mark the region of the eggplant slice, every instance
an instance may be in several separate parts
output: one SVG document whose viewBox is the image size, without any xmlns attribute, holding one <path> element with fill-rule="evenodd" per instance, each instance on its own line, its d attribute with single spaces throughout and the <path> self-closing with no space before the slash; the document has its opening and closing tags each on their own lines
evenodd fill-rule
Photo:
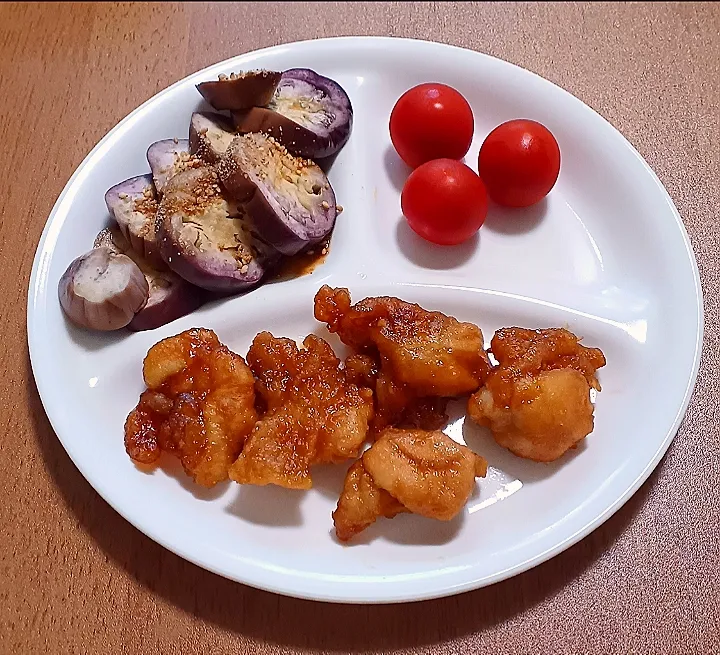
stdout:
<svg viewBox="0 0 720 655">
<path fill-rule="evenodd" d="M 138 266 L 128 257 L 106 246 L 95 248 L 74 260 L 61 277 L 58 288 L 59 301 L 64 311 L 73 323 L 82 327 L 104 331 L 113 331 L 128 325 L 147 302 L 149 293 L 148 283 Z"/>
<path fill-rule="evenodd" d="M 142 175 L 128 179 L 109 189 L 105 195 L 105 201 L 109 212 L 116 222 L 120 230 L 134 252 L 141 256 L 152 266 L 160 270 L 166 270 L 167 266 L 160 256 L 155 233 L 155 219 L 157 211 L 157 202 L 152 175 Z"/>
<path fill-rule="evenodd" d="M 284 72 L 275 93 L 267 107 L 255 107 L 233 114 L 236 130 L 241 133 L 262 132 L 272 136 L 294 154 L 312 159 L 328 157 L 338 152 L 349 139 L 353 122 L 353 110 L 349 97 L 342 87 L 334 81 L 309 69 L 296 68 Z"/>
<path fill-rule="evenodd" d="M 161 197 L 168 182 L 174 175 L 185 170 L 202 166 L 203 162 L 197 157 L 190 154 L 190 145 L 188 139 L 166 139 L 154 143 L 147 149 L 147 158 L 152 174 L 157 196 Z"/>
<path fill-rule="evenodd" d="M 257 106 L 265 106 L 270 102 L 281 78 L 281 73 L 267 70 L 259 70 L 236 73 L 231 73 L 230 76 L 220 75 L 218 81 L 209 81 L 198 84 L 196 88 L 207 102 L 217 110 L 242 110 Z"/>
<path fill-rule="evenodd" d="M 240 208 L 223 194 L 216 172 L 210 167 L 205 166 L 178 173 L 168 183 L 158 211 L 157 226 L 161 254 L 170 268 L 191 283 L 208 290 L 229 293 L 241 291 L 257 284 L 278 256 L 254 232 L 251 222 Z"/>
<path fill-rule="evenodd" d="M 142 272 L 147 282 L 149 291 L 147 303 L 134 317 L 127 326 L 129 330 L 138 331 L 154 329 L 192 312 L 203 303 L 204 292 L 190 284 L 175 273 L 166 269 L 158 270 L 144 258 L 133 251 L 128 242 L 116 227 L 103 229 L 96 237 L 94 247 L 107 247 L 117 254 L 123 254 L 131 258 Z"/>
<path fill-rule="evenodd" d="M 218 166 L 218 174 L 224 186 L 233 197 L 243 204 L 259 234 L 278 251 L 285 255 L 293 255 L 310 245 L 320 242 L 328 236 L 333 228 L 337 212 L 334 192 L 325 174 L 314 162 L 293 156 L 273 138 L 258 132 L 235 137 Z"/>
<path fill-rule="evenodd" d="M 228 119 L 219 114 L 211 113 L 193 113 L 191 118 L 189 134 L 189 144 L 190 152 L 211 165 L 217 163 L 227 149 L 235 134 L 234 130 Z"/>
</svg>

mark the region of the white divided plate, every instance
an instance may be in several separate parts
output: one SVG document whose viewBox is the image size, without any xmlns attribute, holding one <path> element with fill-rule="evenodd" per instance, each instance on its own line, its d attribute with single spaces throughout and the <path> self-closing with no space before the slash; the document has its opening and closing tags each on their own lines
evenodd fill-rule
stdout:
<svg viewBox="0 0 720 655">
<path fill-rule="evenodd" d="M 343 38 L 284 45 L 230 59 L 178 82 L 136 109 L 97 145 L 73 175 L 51 213 L 37 251 L 30 284 L 28 314 L 29 348 L 40 395 L 55 431 L 82 474 L 113 507 L 148 536 L 188 560 L 231 579 L 283 594 L 328 601 L 391 602 L 439 597 L 483 586 L 526 570 L 569 547 L 613 514 L 649 475 L 671 442 L 688 402 L 697 373 L 702 332 L 702 303 L 697 267 L 679 215 L 661 184 L 642 158 L 612 126 L 576 98 L 534 74 L 485 55 L 433 43 L 381 38 Z M 597 397 L 595 430 L 574 453 L 549 466 L 514 457 L 457 413 L 447 432 L 489 459 L 490 471 L 460 517 L 446 524 L 408 515 L 380 521 L 347 547 L 333 538 L 331 518 L 346 467 L 317 470 L 311 492 L 223 484 L 210 492 L 198 489 L 179 471 L 139 472 L 123 450 L 123 422 L 143 389 L 140 364 L 148 348 L 160 339 L 197 325 L 213 329 L 230 348 L 244 355 L 256 332 L 263 330 L 298 339 L 321 328 L 313 319 L 312 298 L 322 283 L 349 287 L 356 301 L 367 295 L 394 295 L 481 325 L 488 342 L 496 328 L 566 326 L 605 352 L 608 362 L 600 374 L 603 390 Z M 145 151 L 154 140 L 186 136 L 190 114 L 202 103 L 194 84 L 239 69 L 309 67 L 337 80 L 349 93 L 355 110 L 355 129 L 329 176 L 344 210 L 338 220 L 327 261 L 310 276 L 270 285 L 202 309 L 158 330 L 142 333 L 90 334 L 67 324 L 57 300 L 57 282 L 70 261 L 90 248 L 95 235 L 109 221 L 103 198 L 105 189 L 126 178 L 147 172 Z M 406 171 L 391 148 L 387 124 L 394 102 L 408 88 L 425 81 L 441 81 L 458 89 L 470 101 L 476 120 L 475 139 L 466 161 L 474 168 L 481 140 L 499 123 L 519 116 L 538 120 L 553 130 L 562 150 L 562 170 L 556 187 L 538 207 L 510 214 L 493 207 L 477 238 L 468 244 L 446 249 L 420 241 L 404 224 L 398 199 Z"/>
</svg>

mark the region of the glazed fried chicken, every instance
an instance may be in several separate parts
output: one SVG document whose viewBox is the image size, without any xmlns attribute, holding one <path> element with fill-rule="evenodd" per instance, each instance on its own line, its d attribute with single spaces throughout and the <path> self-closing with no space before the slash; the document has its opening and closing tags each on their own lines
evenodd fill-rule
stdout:
<svg viewBox="0 0 720 655">
<path fill-rule="evenodd" d="M 155 464 L 164 450 L 178 457 L 187 473 L 196 483 L 208 487 L 227 479 L 229 467 L 238 455 L 257 418 L 253 377 L 243 358 L 227 349 L 210 330 L 195 328 L 161 341 L 150 349 L 143 363 L 143 376 L 148 389 L 141 396 L 137 406 L 129 415 L 125 424 L 125 447 L 130 457 L 140 464 Z"/>
<path fill-rule="evenodd" d="M 340 540 L 346 541 L 369 526 L 379 517 L 391 518 L 404 511 L 443 521 L 451 520 L 461 511 L 472 493 L 476 477 L 485 477 L 488 465 L 484 459 L 439 431 L 403 430 L 390 428 L 382 431 L 377 440 L 349 470 L 337 508 L 333 515 L 337 535 Z"/>
<path fill-rule="evenodd" d="M 607 362 L 600 349 L 583 347 L 575 335 L 564 329 L 532 330 L 514 327 L 498 330 L 491 342 L 491 350 L 499 364 L 489 375 L 484 387 L 471 397 L 468 404 L 468 414 L 478 424 L 489 427 L 496 441 L 518 456 L 545 462 L 556 460 L 569 449 L 575 446 L 593 430 L 593 408 L 589 396 L 590 387 L 601 390 L 595 372 Z"/>
<path fill-rule="evenodd" d="M 355 462 L 349 469 L 345 479 L 343 488 L 336 511 L 332 513 L 337 537 L 342 541 L 347 541 L 368 527 L 380 517 L 391 518 L 400 513 L 408 511 L 402 504 L 386 491 L 377 486 L 367 471 L 361 459 Z"/>
<path fill-rule="evenodd" d="M 377 403 L 382 412 L 382 416 L 376 418 L 374 425 L 376 429 L 390 423 L 403 428 L 412 428 L 430 430 L 441 429 L 447 422 L 446 408 L 449 399 L 431 396 L 427 397 L 416 397 L 410 388 L 406 385 L 394 382 L 387 371 L 380 371 L 380 364 L 378 358 L 363 354 L 352 354 L 345 360 L 345 370 L 349 380 L 360 386 L 365 386 L 375 390 Z"/>
<path fill-rule="evenodd" d="M 376 379 L 377 415 L 375 427 L 378 429 L 403 422 L 405 411 L 409 412 L 408 416 L 432 416 L 436 424 L 445 411 L 438 398 L 447 398 L 473 392 L 482 384 L 490 369 L 490 364 L 484 350 L 482 333 L 476 325 L 459 321 L 442 313 L 428 311 L 417 305 L 392 297 L 367 298 L 352 306 L 348 289 L 334 289 L 324 285 L 315 296 L 315 318 L 326 323 L 330 331 L 338 334 L 343 343 L 363 354 L 379 361 Z M 434 399 L 429 402 L 413 407 L 416 399 Z"/>
<path fill-rule="evenodd" d="M 241 454 L 230 470 L 230 478 L 240 483 L 261 485 L 274 484 L 293 489 L 308 489 L 312 486 L 310 465 L 341 462 L 358 456 L 365 441 L 373 412 L 372 390 L 350 383 L 330 345 L 314 335 L 307 336 L 302 350 L 291 339 L 277 338 L 265 331 L 257 335 L 247 355 L 248 363 L 257 380 L 258 392 L 266 404 L 267 412 L 253 430 Z"/>
</svg>

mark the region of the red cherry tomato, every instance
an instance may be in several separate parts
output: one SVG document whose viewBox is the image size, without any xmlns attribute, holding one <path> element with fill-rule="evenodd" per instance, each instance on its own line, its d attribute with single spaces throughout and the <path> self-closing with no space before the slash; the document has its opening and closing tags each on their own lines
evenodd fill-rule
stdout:
<svg viewBox="0 0 720 655">
<path fill-rule="evenodd" d="M 481 147 L 478 162 L 478 171 L 486 186 L 488 195 L 498 204 L 511 207 L 525 207 L 535 204 L 547 195 L 556 183 L 560 168 L 560 151 L 556 139 L 546 127 L 535 121 L 523 119 L 507 121 L 495 128 L 487 137 Z"/>
<path fill-rule="evenodd" d="M 487 196 L 483 182 L 468 166 L 456 160 L 446 158 L 430 161 L 420 166 L 410 174 L 404 186 L 401 197 L 402 210 L 411 228 L 422 237 L 434 243 L 442 245 L 454 245 L 465 241 L 474 235 L 484 222 L 487 212 Z"/>
<path fill-rule="evenodd" d="M 390 117 L 390 134 L 393 145 L 401 158 L 410 166 L 414 168 L 430 160 L 441 158 L 462 159 L 468 151 L 473 137 L 474 123 L 472 111 L 467 101 L 458 91 L 446 85 L 437 83 L 427 83 L 416 86 L 404 93 L 396 103 Z"/>
</svg>

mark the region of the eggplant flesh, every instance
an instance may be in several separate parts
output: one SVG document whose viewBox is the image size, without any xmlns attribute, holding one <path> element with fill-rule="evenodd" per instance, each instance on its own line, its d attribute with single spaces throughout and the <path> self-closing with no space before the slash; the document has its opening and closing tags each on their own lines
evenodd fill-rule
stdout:
<svg viewBox="0 0 720 655">
<path fill-rule="evenodd" d="M 216 164 L 225 152 L 235 135 L 233 128 L 228 119 L 219 114 L 196 112 L 191 117 L 189 136 L 189 146 L 191 154 L 195 155 L 209 164 Z"/>
<path fill-rule="evenodd" d="M 218 166 L 218 174 L 224 186 L 244 207 L 256 228 L 266 241 L 283 255 L 293 255 L 310 245 L 320 242 L 329 235 L 333 228 L 337 212 L 334 192 L 324 172 L 312 161 L 295 157 L 271 137 L 258 133 L 252 133 L 234 138 Z"/>
<path fill-rule="evenodd" d="M 159 270 L 163 270 L 167 268 L 159 253 L 155 230 L 155 221 L 157 210 L 157 199 L 151 175 L 147 174 L 128 179 L 110 188 L 105 195 L 105 200 L 107 208 L 132 250 L 143 258 L 151 265 Z"/>
<path fill-rule="evenodd" d="M 135 252 L 119 230 L 115 226 L 101 231 L 95 239 L 95 247 L 107 247 L 117 253 L 126 255 L 132 259 L 145 276 L 149 290 L 147 303 L 133 318 L 128 325 L 128 329 L 135 331 L 154 329 L 188 314 L 202 305 L 204 301 L 204 294 L 202 290 L 192 285 L 173 272 L 167 269 L 159 270 Z"/>
<path fill-rule="evenodd" d="M 233 293 L 257 285 L 277 257 L 255 232 L 252 224 L 241 207 L 224 193 L 220 186 L 216 172 L 211 167 L 200 167 L 178 173 L 169 182 L 159 208 L 157 226 L 161 253 L 170 269 L 194 285 L 212 291 Z"/>
<path fill-rule="evenodd" d="M 100 246 L 73 260 L 61 277 L 58 287 L 59 300 L 62 308 L 70 320 L 78 326 L 101 331 L 111 331 L 126 327 L 147 302 L 149 291 L 147 282 L 141 271 L 132 259 L 105 246 Z"/>
<path fill-rule="evenodd" d="M 350 99 L 342 87 L 334 81 L 309 69 L 291 69 L 284 72 L 273 97 L 266 107 L 256 107 L 233 113 L 235 126 L 239 133 L 261 132 L 271 135 L 291 152 L 299 156 L 316 159 L 325 158 L 337 153 L 346 143 L 351 133 L 353 122 L 353 111 Z"/>
<path fill-rule="evenodd" d="M 161 197 L 168 182 L 173 176 L 182 171 L 202 165 L 200 159 L 191 155 L 189 139 L 164 139 L 151 144 L 147 151 L 147 158 L 151 171 L 157 196 Z"/>
</svg>

